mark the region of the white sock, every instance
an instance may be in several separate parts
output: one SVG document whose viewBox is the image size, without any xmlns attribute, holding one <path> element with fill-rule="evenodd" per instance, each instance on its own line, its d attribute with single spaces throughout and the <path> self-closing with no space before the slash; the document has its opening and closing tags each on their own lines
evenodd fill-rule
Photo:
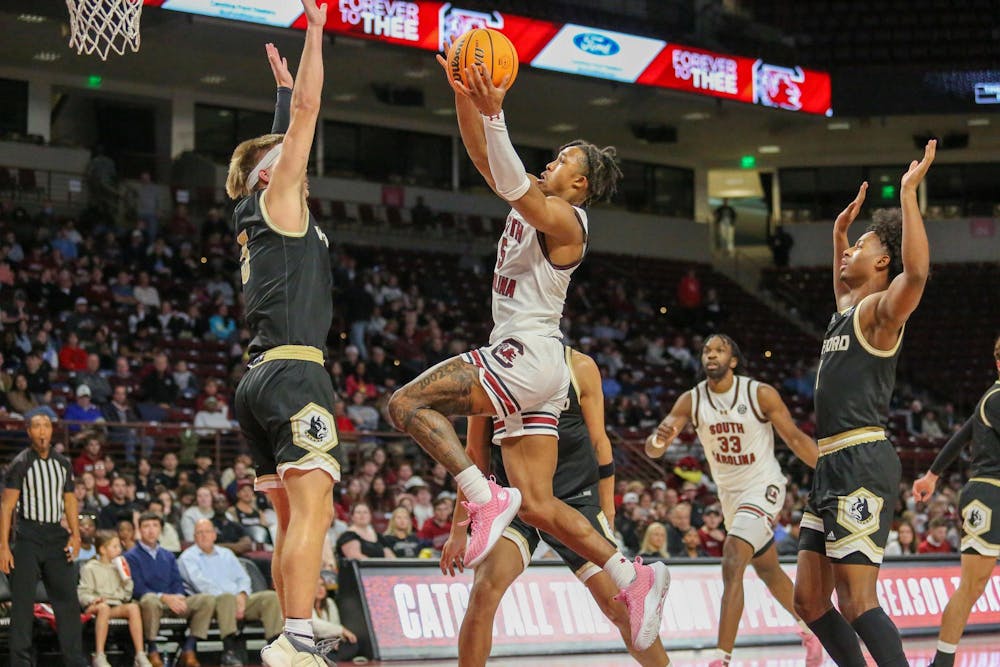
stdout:
<svg viewBox="0 0 1000 667">
<path fill-rule="evenodd" d="M 808 626 L 802 619 L 798 619 L 797 623 L 800 628 L 801 632 L 806 635 L 810 635 L 814 633 L 812 631 Z"/>
<path fill-rule="evenodd" d="M 952 654 L 956 653 L 957 649 L 957 644 L 950 644 L 942 641 L 938 641 L 937 646 L 937 651 L 948 654 Z"/>
<path fill-rule="evenodd" d="M 608 573 L 612 578 L 616 585 L 620 590 L 629 586 L 636 577 L 635 565 L 630 561 L 620 552 L 616 552 L 603 566 L 604 571 Z"/>
<path fill-rule="evenodd" d="M 292 636 L 300 642 L 309 646 L 314 646 L 314 636 L 311 619 L 293 618 L 286 618 L 284 626 L 284 631 Z"/>
<path fill-rule="evenodd" d="M 473 465 L 455 476 L 456 481 L 467 499 L 472 502 L 479 504 L 488 502 L 491 498 L 491 494 L 489 486 L 485 477 L 479 468 Z"/>
<path fill-rule="evenodd" d="M 729 665 L 732 658 L 732 654 L 727 652 L 720 648 L 716 648 L 714 652 L 713 660 L 722 660 L 725 665 Z"/>
</svg>

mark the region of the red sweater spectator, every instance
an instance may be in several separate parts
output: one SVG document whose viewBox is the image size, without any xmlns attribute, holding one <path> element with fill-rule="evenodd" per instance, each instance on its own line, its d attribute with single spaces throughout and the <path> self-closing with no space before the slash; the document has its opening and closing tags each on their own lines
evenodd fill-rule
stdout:
<svg viewBox="0 0 1000 667">
<path fill-rule="evenodd" d="M 451 518 L 453 505 L 450 499 L 440 498 L 434 502 L 434 513 L 432 517 L 426 520 L 417 535 L 420 539 L 430 543 L 436 549 L 440 550 L 449 537 L 452 526 Z"/>
<path fill-rule="evenodd" d="M 682 308 L 695 309 L 701 307 L 702 296 L 701 284 L 695 273 L 694 269 L 690 269 L 681 279 L 678 285 L 677 292 L 678 303 Z"/>
<path fill-rule="evenodd" d="M 928 534 L 918 547 L 918 553 L 922 554 L 931 553 L 951 553 L 954 551 L 947 539 L 948 523 L 947 519 L 939 517 L 934 519 L 930 522 Z"/>
<path fill-rule="evenodd" d="M 92 437 L 87 439 L 83 450 L 73 461 L 73 470 L 75 476 L 79 476 L 85 472 L 93 472 L 95 464 L 100 461 L 103 465 L 104 456 L 100 439 Z"/>
<path fill-rule="evenodd" d="M 87 370 L 87 352 L 83 348 L 79 346 L 79 338 L 75 332 L 69 332 L 66 343 L 59 352 L 59 364 L 62 369 L 72 372 L 78 372 Z"/>
</svg>

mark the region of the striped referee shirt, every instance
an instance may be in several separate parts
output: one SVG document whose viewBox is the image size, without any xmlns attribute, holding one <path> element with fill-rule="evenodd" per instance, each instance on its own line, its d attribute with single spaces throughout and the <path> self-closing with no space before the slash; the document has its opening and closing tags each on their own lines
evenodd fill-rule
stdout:
<svg viewBox="0 0 1000 667">
<path fill-rule="evenodd" d="M 18 518 L 29 521 L 58 524 L 62 520 L 64 513 L 64 493 L 73 493 L 74 486 L 70 461 L 64 456 L 50 450 L 48 458 L 42 459 L 34 449 L 28 448 L 19 453 L 10 464 L 6 477 L 6 488 L 19 489 Z"/>
</svg>

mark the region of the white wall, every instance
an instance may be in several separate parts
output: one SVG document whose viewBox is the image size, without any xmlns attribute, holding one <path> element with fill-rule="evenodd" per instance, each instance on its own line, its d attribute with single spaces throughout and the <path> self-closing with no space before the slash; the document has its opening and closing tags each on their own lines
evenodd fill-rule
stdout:
<svg viewBox="0 0 1000 667">
<path fill-rule="evenodd" d="M 962 219 L 945 221 L 928 221 L 926 225 L 933 263 L 960 262 L 1000 262 L 1000 220 L 992 221 L 994 231 L 992 237 L 973 236 L 972 231 L 973 220 Z M 808 266 L 829 265 L 832 260 L 832 223 L 789 224 L 785 228 L 795 240 L 790 259 L 792 266 Z M 852 228 L 850 236 L 852 241 L 865 231 L 866 225 L 860 219 Z"/>
<path fill-rule="evenodd" d="M 0 165 L 7 167 L 57 171 L 82 174 L 90 158 L 90 151 L 85 149 L 41 146 L 16 142 L 0 142 Z"/>
</svg>

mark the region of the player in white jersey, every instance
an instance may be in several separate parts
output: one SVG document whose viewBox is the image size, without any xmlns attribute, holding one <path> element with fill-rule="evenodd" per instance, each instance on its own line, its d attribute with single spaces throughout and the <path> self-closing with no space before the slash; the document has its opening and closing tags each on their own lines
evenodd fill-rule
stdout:
<svg viewBox="0 0 1000 667">
<path fill-rule="evenodd" d="M 611 197 L 621 176 L 614 150 L 579 141 L 564 146 L 537 179 L 527 174 L 509 139 L 502 109 L 507 83 L 496 86 L 476 68 L 467 69 L 468 88 L 456 81 L 443 57 L 438 58 L 454 91 L 459 130 L 470 157 L 490 187 L 513 207 L 499 243 L 493 290 L 494 327 L 489 345 L 439 363 L 396 392 L 387 406 L 394 425 L 409 434 L 457 479 L 473 528 L 463 559 L 471 567 L 483 560 L 518 511 L 521 520 L 552 535 L 583 558 L 602 565 L 614 581 L 629 612 L 633 648 L 642 652 L 658 637 L 663 600 L 670 584 L 664 564 L 643 565 L 640 558 L 631 563 L 580 513 L 554 496 L 552 481 L 557 464 L 559 415 L 566 405 L 570 378 L 564 358 L 559 325 L 571 274 L 586 252 L 588 234 L 585 206 Z M 472 444 L 465 452 L 448 416 L 493 416 L 495 439 L 501 446 L 505 470 L 513 488 L 505 489 L 484 478 L 481 469 L 488 467 L 488 452 Z"/>
<path fill-rule="evenodd" d="M 679 397 L 668 415 L 646 441 L 646 454 L 659 459 L 688 422 L 693 425 L 703 446 L 719 495 L 728 534 L 724 542 L 722 563 L 724 582 L 716 656 L 709 666 L 721 667 L 730 663 L 744 603 L 742 574 L 750 563 L 773 595 L 797 620 L 807 653 L 806 664 L 810 667 L 821 664 L 823 657 L 822 645 L 793 610 L 793 583 L 779 564 L 773 537 L 773 524 L 785 501 L 785 479 L 774 453 L 774 429 L 800 459 L 813 468 L 819 455 L 816 443 L 798 428 L 776 389 L 742 374 L 742 355 L 736 343 L 725 334 L 714 334 L 705 341 L 701 358 L 707 379 Z"/>
</svg>

